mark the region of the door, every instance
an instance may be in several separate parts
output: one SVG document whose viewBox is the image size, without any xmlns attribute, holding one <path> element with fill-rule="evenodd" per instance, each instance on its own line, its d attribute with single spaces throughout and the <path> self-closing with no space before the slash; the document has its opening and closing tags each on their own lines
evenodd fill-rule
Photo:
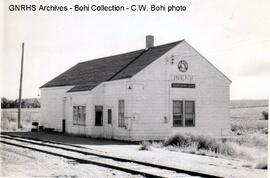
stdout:
<svg viewBox="0 0 270 178">
<path fill-rule="evenodd" d="M 65 129 L 66 125 L 65 123 L 65 119 L 63 119 L 62 122 L 62 133 L 65 133 Z"/>
<path fill-rule="evenodd" d="M 63 97 L 63 103 L 62 108 L 63 106 L 62 111 L 62 133 L 65 133 L 66 131 L 66 102 L 67 98 L 65 97 Z"/>
<path fill-rule="evenodd" d="M 103 106 L 95 106 L 95 126 L 103 126 Z"/>
<path fill-rule="evenodd" d="M 110 107 L 106 112 L 107 118 L 105 122 L 106 122 L 105 125 L 105 137 L 108 138 L 113 138 L 113 115 L 112 110 Z"/>
</svg>

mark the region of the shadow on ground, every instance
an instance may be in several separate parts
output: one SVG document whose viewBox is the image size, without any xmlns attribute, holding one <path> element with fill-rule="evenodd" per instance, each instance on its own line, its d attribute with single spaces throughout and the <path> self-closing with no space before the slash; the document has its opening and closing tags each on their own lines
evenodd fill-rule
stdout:
<svg viewBox="0 0 270 178">
<path fill-rule="evenodd" d="M 36 139 L 47 140 L 58 142 L 62 142 L 67 144 L 86 145 L 131 145 L 136 143 L 130 143 L 130 142 L 107 139 L 99 138 L 94 138 L 82 136 L 72 135 L 59 133 L 55 133 L 37 132 L 1 132 L 1 134 L 6 134 L 11 135 L 24 137 Z"/>
</svg>

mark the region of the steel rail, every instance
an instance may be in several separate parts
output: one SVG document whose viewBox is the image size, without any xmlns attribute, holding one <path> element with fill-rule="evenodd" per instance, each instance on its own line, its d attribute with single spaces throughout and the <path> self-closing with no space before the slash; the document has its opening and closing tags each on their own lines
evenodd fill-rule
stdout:
<svg viewBox="0 0 270 178">
<path fill-rule="evenodd" d="M 6 144 L 14 146 L 19 147 L 36 151 L 48 154 L 55 156 L 57 156 L 72 160 L 73 160 L 79 163 L 86 164 L 91 164 L 103 167 L 117 170 L 121 171 L 135 175 L 141 175 L 145 177 L 154 178 L 165 178 L 165 177 L 157 175 L 144 172 L 132 169 L 122 167 L 113 165 L 111 164 L 107 164 L 94 161 L 78 158 L 73 157 L 62 154 L 57 153 L 44 150 L 30 147 L 13 143 L 8 142 L 0 140 L 0 142 Z"/>
<path fill-rule="evenodd" d="M 221 178 L 221 177 L 209 174 L 202 173 L 186 170 L 181 169 L 172 167 L 165 166 L 157 164 L 155 164 L 139 161 L 126 159 L 112 156 L 99 154 L 97 153 L 83 151 L 54 145 L 50 145 L 45 143 L 39 143 L 31 141 L 28 141 L 32 138 L 26 137 L 27 138 L 24 137 L 11 135 L 5 134 L 6 135 L 14 138 L 10 138 L 5 136 L 0 136 L 0 137 L 4 138 L 33 144 L 38 145 L 46 146 L 50 147 L 64 150 L 78 153 L 86 155 L 88 155 L 100 157 L 110 159 L 117 161 L 124 162 L 129 162 L 142 165 L 166 170 L 173 171 L 177 173 L 181 173 L 190 175 L 191 176 L 207 177 L 212 178 Z M 38 139 L 34 139 L 32 140 L 44 142 L 48 142 L 47 140 Z M 49 143 L 58 144 L 63 144 L 60 142 L 52 142 L 50 140 Z M 29 139 L 29 140 L 19 140 L 21 139 Z M 69 145 L 68 143 L 68 146 L 72 146 L 74 145 Z M 19 138 L 21 138 L 20 139 L 16 139 Z"/>
</svg>

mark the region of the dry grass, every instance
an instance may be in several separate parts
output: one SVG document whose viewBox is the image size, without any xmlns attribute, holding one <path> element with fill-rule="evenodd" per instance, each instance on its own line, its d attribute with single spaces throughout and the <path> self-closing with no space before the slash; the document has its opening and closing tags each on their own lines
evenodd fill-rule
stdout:
<svg viewBox="0 0 270 178">
<path fill-rule="evenodd" d="M 234 134 L 239 135 L 255 133 L 259 133 L 268 134 L 268 121 L 266 120 L 257 120 L 239 119 L 235 119 L 231 121 L 231 129 L 233 133 Z"/>
<path fill-rule="evenodd" d="M 170 137 L 164 142 L 164 146 L 168 148 L 169 150 L 180 151 L 188 153 L 218 157 L 228 157 L 228 156 L 233 158 L 242 157 L 248 157 L 249 159 L 249 154 L 242 150 L 246 150 L 242 148 L 245 146 L 238 143 L 230 140 L 223 140 L 215 138 L 210 137 L 208 136 L 196 135 L 189 133 L 185 133 L 187 134 L 176 134 Z"/>
<path fill-rule="evenodd" d="M 245 108 L 260 107 L 267 107 L 268 105 L 268 100 L 231 100 L 230 103 L 230 108 Z"/>
<path fill-rule="evenodd" d="M 208 156 L 225 158 L 234 159 L 245 160 L 251 163 L 247 166 L 261 169 L 265 169 L 267 166 L 267 136 L 263 137 L 259 134 L 237 137 L 224 140 L 216 138 L 212 138 L 208 136 L 195 135 L 193 134 L 187 133 L 185 134 L 176 134 L 168 138 L 163 144 L 164 148 L 173 151 L 178 151 L 188 153 Z"/>
<path fill-rule="evenodd" d="M 142 151 L 142 150 L 149 151 L 151 150 L 151 143 L 147 141 L 143 141 L 140 145 L 139 150 Z"/>
<path fill-rule="evenodd" d="M 240 101 L 232 102 L 230 113 L 231 115 L 231 128 L 233 137 L 228 140 L 241 146 L 237 148 L 239 148 L 250 155 L 249 157 L 244 157 L 244 159 L 247 159 L 253 162 L 253 167 L 260 169 L 267 169 L 268 136 L 268 120 L 265 120 L 264 115 L 261 113 L 268 111 L 268 100 L 252 100 L 250 101 Z"/>
<path fill-rule="evenodd" d="M 230 113 L 231 117 L 231 123 L 232 137 L 225 140 L 198 135 L 188 134 L 177 134 L 172 136 L 165 141 L 163 147 L 166 149 L 174 151 L 179 151 L 188 153 L 233 159 L 245 160 L 251 162 L 247 166 L 260 169 L 267 169 L 267 162 L 268 140 L 268 120 L 263 119 L 262 112 L 268 110 L 267 100 L 259 101 L 252 100 L 250 101 L 236 101 L 232 102 Z"/>
<path fill-rule="evenodd" d="M 264 159 L 256 164 L 255 168 L 260 169 L 267 169 L 268 168 L 267 161 L 267 157 L 264 158 Z"/>
<path fill-rule="evenodd" d="M 234 150 L 225 142 L 224 143 L 220 140 L 213 138 L 200 135 L 196 135 L 188 133 L 184 134 L 177 134 L 170 137 L 164 142 L 164 146 L 175 146 L 180 148 L 190 150 L 190 148 L 193 152 L 199 150 L 203 150 L 208 151 L 219 154 L 228 155 L 232 155 Z"/>
<path fill-rule="evenodd" d="M 15 107 L 14 109 L 2 109 L 1 112 L 1 130 L 6 131 L 11 131 L 9 130 L 16 131 L 17 129 L 17 125 L 18 111 Z M 40 108 L 23 108 L 21 111 L 21 123 L 23 127 L 23 130 L 28 131 L 30 131 L 32 127 L 32 122 L 39 122 L 40 120 Z"/>
<path fill-rule="evenodd" d="M 254 147 L 267 149 L 268 143 L 268 136 L 267 134 L 263 134 L 259 132 L 255 132 L 251 134 L 247 134 L 239 136 L 229 138 L 228 140 L 232 142 L 238 143 L 239 145 L 243 145 L 249 147 Z"/>
</svg>

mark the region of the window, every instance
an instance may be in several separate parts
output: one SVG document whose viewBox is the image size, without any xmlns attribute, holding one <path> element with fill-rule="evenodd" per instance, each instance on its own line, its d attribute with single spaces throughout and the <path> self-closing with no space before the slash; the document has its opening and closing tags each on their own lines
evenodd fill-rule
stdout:
<svg viewBox="0 0 270 178">
<path fill-rule="evenodd" d="M 173 103 L 173 126 L 175 127 L 184 126 L 188 127 L 193 126 L 195 126 L 195 101 L 190 101 L 174 100 Z"/>
<path fill-rule="evenodd" d="M 108 114 L 107 112 L 108 116 L 108 124 L 112 124 L 112 110 L 110 109 L 108 109 Z"/>
<path fill-rule="evenodd" d="M 173 101 L 173 126 L 183 126 L 183 101 Z"/>
<path fill-rule="evenodd" d="M 85 125 L 86 117 L 86 106 L 73 106 L 73 124 L 76 125 Z"/>
<path fill-rule="evenodd" d="M 102 126 L 103 124 L 103 106 L 95 106 L 95 126 Z"/>
<path fill-rule="evenodd" d="M 119 100 L 118 105 L 118 121 L 119 127 L 124 127 L 125 126 L 124 113 L 125 108 L 124 107 L 124 100 Z"/>
<path fill-rule="evenodd" d="M 185 126 L 195 126 L 195 102 L 193 101 L 185 101 Z"/>
</svg>

